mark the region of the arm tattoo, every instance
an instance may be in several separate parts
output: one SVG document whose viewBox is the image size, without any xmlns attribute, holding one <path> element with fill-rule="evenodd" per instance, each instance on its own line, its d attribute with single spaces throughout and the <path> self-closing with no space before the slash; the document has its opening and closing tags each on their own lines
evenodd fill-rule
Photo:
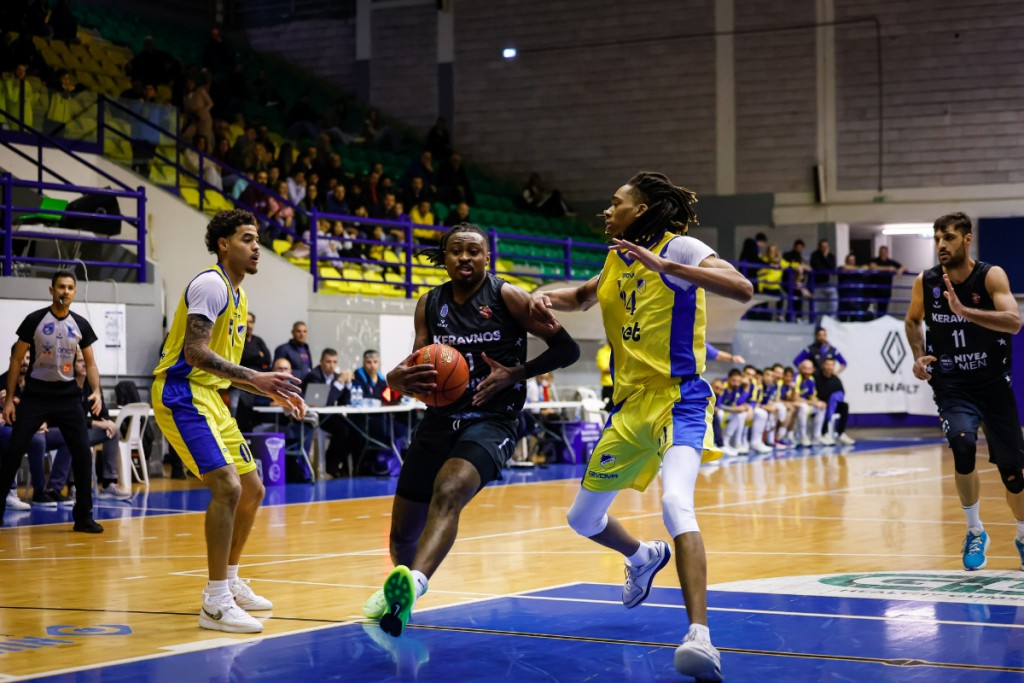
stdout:
<svg viewBox="0 0 1024 683">
<path fill-rule="evenodd" d="M 196 314 L 189 314 L 187 318 L 187 326 L 183 347 L 185 358 L 189 364 L 217 376 L 247 385 L 250 378 L 256 373 L 252 370 L 230 362 L 212 351 L 209 346 L 214 324 L 204 316 Z"/>
</svg>

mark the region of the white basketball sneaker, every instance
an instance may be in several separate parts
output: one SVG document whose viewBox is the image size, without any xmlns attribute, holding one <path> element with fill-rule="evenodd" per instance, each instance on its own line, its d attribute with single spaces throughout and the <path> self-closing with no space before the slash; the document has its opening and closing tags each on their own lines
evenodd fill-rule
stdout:
<svg viewBox="0 0 1024 683">
<path fill-rule="evenodd" d="M 627 563 L 625 574 L 626 578 L 622 593 L 622 600 L 625 607 L 634 608 L 643 602 L 648 596 L 654 577 L 668 562 L 671 557 L 671 551 L 669 545 L 663 541 L 655 541 L 653 545 L 651 556 L 648 562 L 637 567 L 633 567 Z"/>
<path fill-rule="evenodd" d="M 702 636 L 695 631 L 691 630 L 684 639 L 681 645 L 675 650 L 674 659 L 674 666 L 679 673 L 692 677 L 702 683 L 717 683 L 723 680 L 721 670 L 720 653 L 711 643 L 707 636 Z"/>
<path fill-rule="evenodd" d="M 8 492 L 6 499 L 6 509 L 13 511 L 25 511 L 31 509 L 31 505 L 23 501 L 18 497 L 17 493 L 12 490 Z"/>
<path fill-rule="evenodd" d="M 273 606 L 272 602 L 265 598 L 254 593 L 249 585 L 249 581 L 238 578 L 229 580 L 229 587 L 237 605 L 247 611 L 254 611 L 271 610 Z"/>
<path fill-rule="evenodd" d="M 263 624 L 237 605 L 232 596 L 220 596 L 216 598 L 210 597 L 204 590 L 201 610 L 199 614 L 199 627 L 207 629 L 235 633 L 258 633 L 263 631 Z"/>
</svg>

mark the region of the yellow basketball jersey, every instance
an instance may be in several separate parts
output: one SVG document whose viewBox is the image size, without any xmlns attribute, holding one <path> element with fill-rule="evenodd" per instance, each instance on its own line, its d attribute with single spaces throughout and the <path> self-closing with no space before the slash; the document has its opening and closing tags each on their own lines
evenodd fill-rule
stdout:
<svg viewBox="0 0 1024 683">
<path fill-rule="evenodd" d="M 706 321 L 704 289 L 694 286 L 685 287 L 629 258 L 624 252 L 613 250 L 607 256 L 598 285 L 598 294 L 606 335 L 612 347 L 613 374 L 615 381 L 613 400 L 616 405 L 641 388 L 655 388 L 680 384 L 683 379 L 704 373 L 706 356 L 705 335 Z M 649 250 L 663 256 L 673 239 L 688 239 L 666 232 Z"/>
<path fill-rule="evenodd" d="M 197 277 L 211 271 L 217 273 L 224 282 L 228 295 L 228 302 L 215 321 L 208 347 L 216 354 L 235 364 L 239 364 L 244 347 L 247 318 L 247 297 L 241 288 L 235 293 L 226 274 L 219 264 L 203 270 Z M 162 349 L 160 361 L 154 370 L 154 375 L 172 380 L 185 380 L 218 389 L 230 387 L 230 381 L 189 365 L 183 353 L 183 346 L 188 317 L 187 286 L 177 307 L 171 327 Z"/>
</svg>

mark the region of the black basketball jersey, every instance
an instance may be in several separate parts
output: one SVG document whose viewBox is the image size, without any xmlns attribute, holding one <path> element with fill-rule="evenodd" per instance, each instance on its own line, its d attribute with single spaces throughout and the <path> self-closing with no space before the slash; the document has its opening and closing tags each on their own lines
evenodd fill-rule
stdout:
<svg viewBox="0 0 1024 683">
<path fill-rule="evenodd" d="M 489 358 L 507 367 L 513 367 L 525 363 L 527 342 L 526 331 L 512 316 L 503 302 L 500 289 L 507 284 L 503 279 L 487 273 L 482 286 L 469 300 L 461 305 L 454 300 L 452 282 L 447 282 L 427 293 L 425 316 L 430 342 L 449 345 L 460 351 L 469 365 L 470 375 L 469 387 L 463 397 L 449 406 L 427 409 L 438 415 L 462 419 L 471 419 L 489 416 L 516 417 L 524 405 L 526 394 L 525 383 L 518 383 L 503 390 L 482 407 L 472 407 L 471 400 L 478 384 L 490 374 L 490 367 L 480 354 L 486 353 Z"/>
<path fill-rule="evenodd" d="M 926 333 L 926 353 L 939 359 L 931 366 L 932 384 L 974 385 L 987 382 L 1009 375 L 1011 367 L 1011 335 L 986 328 L 953 314 L 943 293 L 946 289 L 941 264 L 924 272 L 922 281 L 924 298 Z M 963 306 L 985 310 L 996 310 L 993 301 L 985 286 L 985 278 L 992 265 L 979 261 L 964 282 L 952 286 Z"/>
</svg>

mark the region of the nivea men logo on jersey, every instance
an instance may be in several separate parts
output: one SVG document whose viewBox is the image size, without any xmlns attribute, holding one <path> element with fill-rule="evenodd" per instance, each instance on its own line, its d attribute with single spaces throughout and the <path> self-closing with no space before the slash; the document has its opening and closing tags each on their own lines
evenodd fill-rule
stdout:
<svg viewBox="0 0 1024 683">
<path fill-rule="evenodd" d="M 955 323 L 964 323 L 968 322 L 966 318 L 952 314 L 934 313 L 931 314 L 931 322 L 944 323 L 950 324 Z"/>
<path fill-rule="evenodd" d="M 953 361 L 960 370 L 977 370 L 987 367 L 987 352 L 974 352 L 970 353 L 954 354 Z"/>
<path fill-rule="evenodd" d="M 476 344 L 486 342 L 501 341 L 501 330 L 494 330 L 481 333 L 475 333 L 468 335 L 434 335 L 434 343 L 446 344 L 450 345 L 455 344 Z"/>
</svg>

